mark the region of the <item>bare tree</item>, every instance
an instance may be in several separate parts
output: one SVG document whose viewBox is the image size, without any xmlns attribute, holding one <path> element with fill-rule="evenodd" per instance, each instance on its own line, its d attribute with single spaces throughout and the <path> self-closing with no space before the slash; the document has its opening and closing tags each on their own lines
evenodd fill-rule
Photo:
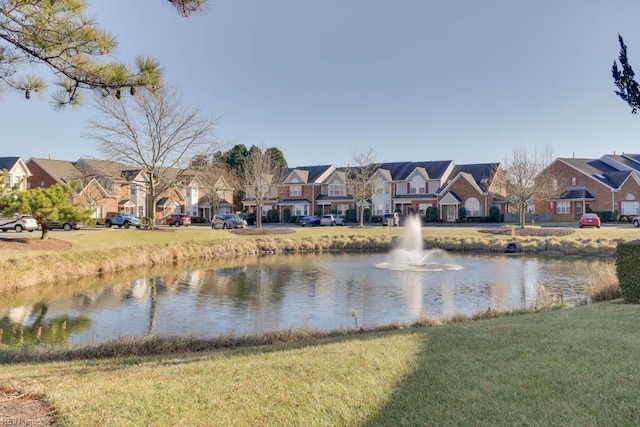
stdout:
<svg viewBox="0 0 640 427">
<path fill-rule="evenodd" d="M 356 203 L 358 215 L 358 219 L 360 226 L 364 226 L 364 211 L 367 200 L 371 198 L 372 194 L 372 185 L 370 181 L 372 175 L 378 167 L 376 151 L 372 147 L 368 147 L 360 151 L 352 152 L 351 159 L 354 165 L 347 167 L 346 175 L 347 183 L 347 193 L 351 195 Z"/>
<path fill-rule="evenodd" d="M 554 188 L 553 181 L 553 177 L 544 171 L 553 159 L 553 154 L 552 150 L 548 148 L 542 151 L 538 151 L 534 149 L 533 153 L 529 153 L 525 148 L 520 147 L 514 149 L 510 158 L 506 158 L 503 163 L 505 173 L 506 189 L 506 200 L 517 207 L 520 228 L 524 228 L 525 224 L 525 218 L 527 211 L 527 206 L 537 200 L 543 200 L 553 198 L 557 193 L 557 188 Z"/>
<path fill-rule="evenodd" d="M 107 158 L 139 169 L 144 172 L 148 202 L 146 208 L 153 228 L 154 224 L 156 202 L 168 189 L 183 187 L 185 178 L 190 177 L 189 168 L 191 159 L 198 155 L 207 156 L 206 153 L 214 149 L 213 129 L 217 123 L 216 119 L 199 117 L 199 110 L 185 108 L 174 90 L 161 89 L 155 92 L 142 90 L 136 96 L 119 99 L 111 97 L 103 97 L 96 103 L 101 114 L 98 119 L 90 121 L 93 131 L 89 136 L 98 143 L 98 150 Z"/>
<path fill-rule="evenodd" d="M 256 227 L 262 228 L 262 209 L 267 203 L 276 199 L 278 195 L 279 184 L 281 183 L 284 171 L 277 165 L 274 158 L 268 150 L 257 147 L 251 150 L 244 161 L 242 172 L 242 177 L 245 187 L 245 198 L 256 203 Z"/>
<path fill-rule="evenodd" d="M 197 175 L 202 185 L 202 200 L 211 204 L 213 212 L 219 212 L 221 204 L 226 202 L 233 204 L 233 198 L 229 195 L 240 187 L 240 183 L 236 173 L 225 164 L 225 163 L 215 158 L 209 163 L 209 161 L 196 165 L 192 164 L 192 169 Z"/>
</svg>

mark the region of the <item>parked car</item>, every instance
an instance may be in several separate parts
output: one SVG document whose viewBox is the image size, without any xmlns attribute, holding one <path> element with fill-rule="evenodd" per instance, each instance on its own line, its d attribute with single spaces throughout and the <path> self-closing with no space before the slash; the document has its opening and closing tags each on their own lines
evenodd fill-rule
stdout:
<svg viewBox="0 0 640 427">
<path fill-rule="evenodd" d="M 325 226 L 335 226 L 340 225 L 340 226 L 344 225 L 344 218 L 333 214 L 326 214 L 321 217 L 320 221 L 320 225 Z"/>
<path fill-rule="evenodd" d="M 46 222 L 48 230 L 56 230 L 56 229 L 68 231 L 73 230 L 78 230 L 86 225 L 75 221 L 59 220 L 55 220 L 47 219 Z"/>
<path fill-rule="evenodd" d="M 237 214 L 223 214 L 214 216 L 212 223 L 212 229 L 221 229 L 242 228 L 246 228 L 248 223 Z"/>
<path fill-rule="evenodd" d="M 384 215 L 382 225 L 385 226 L 389 225 L 394 226 L 398 226 L 400 225 L 400 221 L 399 214 L 396 212 L 392 213 L 389 213 Z"/>
<path fill-rule="evenodd" d="M 304 216 L 298 220 L 298 222 L 301 227 L 310 226 L 320 226 L 321 224 L 321 218 L 317 216 Z"/>
<path fill-rule="evenodd" d="M 253 213 L 249 213 L 245 212 L 245 213 L 240 214 L 241 218 L 245 220 L 247 223 L 247 225 L 255 225 L 256 223 L 256 215 Z"/>
<path fill-rule="evenodd" d="M 16 214 L 9 218 L 4 218 L 0 219 L 0 229 L 3 233 L 9 230 L 14 230 L 17 232 L 21 232 L 24 230 L 32 232 L 38 228 L 38 224 L 34 217 L 30 215 Z"/>
<path fill-rule="evenodd" d="M 138 218 L 130 214 L 122 212 L 110 212 L 106 213 L 105 224 L 108 229 L 114 225 L 119 228 L 123 227 L 127 230 L 130 226 L 134 226 L 139 229 L 142 223 L 141 219 Z"/>
<path fill-rule="evenodd" d="M 184 214 L 172 214 L 165 217 L 165 224 L 169 226 L 174 226 L 178 227 L 184 225 L 182 226 L 188 227 L 191 223 L 191 216 Z"/>
<path fill-rule="evenodd" d="M 633 218 L 632 223 L 635 227 L 640 227 L 640 216 L 638 217 Z"/>
<path fill-rule="evenodd" d="M 600 228 L 601 224 L 601 221 L 597 214 L 593 213 L 586 213 L 584 214 L 583 214 L 579 221 L 579 227 L 582 228 L 586 226 L 591 226 L 593 227 Z"/>
</svg>

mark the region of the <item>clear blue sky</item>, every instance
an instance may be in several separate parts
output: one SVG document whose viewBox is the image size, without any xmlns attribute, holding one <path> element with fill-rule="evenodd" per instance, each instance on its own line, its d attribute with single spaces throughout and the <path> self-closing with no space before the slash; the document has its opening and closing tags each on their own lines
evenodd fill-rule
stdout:
<svg viewBox="0 0 640 427">
<path fill-rule="evenodd" d="M 152 55 L 162 63 L 167 82 L 181 92 L 184 104 L 200 107 L 203 115 L 221 117 L 216 133 L 229 149 L 234 144 L 274 146 L 282 150 L 290 166 L 324 164 L 347 165 L 353 152 L 373 146 L 380 161 L 453 160 L 456 164 L 498 162 L 509 156 L 515 147 L 538 148 L 552 147 L 555 157 L 580 157 L 597 158 L 606 153 L 640 153 L 640 115 L 632 115 L 628 107 L 615 95 L 610 69 L 619 52 L 617 33 L 624 37 L 632 64 L 640 74 L 640 2 L 633 0 L 486 0 L 433 1 L 427 0 L 213 0 L 204 15 L 181 19 L 164 0 L 93 0 L 88 3 L 92 17 L 119 39 L 118 58 L 131 63 L 137 53 Z M 0 100 L 3 156 L 44 157 L 67 160 L 98 155 L 93 141 L 84 139 L 88 119 L 94 112 L 89 101 L 82 109 L 56 112 L 49 107 L 49 96 L 29 100 L 6 91 Z"/>
</svg>

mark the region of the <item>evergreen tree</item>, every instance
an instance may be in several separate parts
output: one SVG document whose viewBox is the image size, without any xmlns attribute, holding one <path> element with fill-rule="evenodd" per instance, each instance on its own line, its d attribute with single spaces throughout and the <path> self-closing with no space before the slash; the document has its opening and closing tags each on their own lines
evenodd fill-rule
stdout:
<svg viewBox="0 0 640 427">
<path fill-rule="evenodd" d="M 60 88 L 53 96 L 56 107 L 79 103 L 81 89 L 98 89 L 120 98 L 123 89 L 128 89 L 133 95 L 138 87 L 156 87 L 161 84 L 161 73 L 159 63 L 148 57 L 138 56 L 133 69 L 122 63 L 101 60 L 114 52 L 117 43 L 114 37 L 99 27 L 86 13 L 86 2 L 82 0 L 0 0 L 0 89 L 10 88 L 24 92 L 27 100 L 35 93 L 42 93 L 46 86 L 45 79 L 29 72 L 35 71 L 34 64 L 42 65 L 53 73 Z M 168 0 L 180 15 L 187 16 L 204 8 L 206 0 Z"/>
<path fill-rule="evenodd" d="M 618 34 L 618 38 L 620 46 L 620 51 L 618 59 L 622 70 L 619 69 L 618 64 L 614 61 L 612 68 L 612 73 L 615 85 L 619 89 L 614 92 L 631 107 L 632 114 L 636 114 L 640 105 L 640 88 L 635 79 L 635 74 L 631 66 L 628 61 L 627 51 L 627 47 L 624 42 L 622 37 Z"/>
</svg>

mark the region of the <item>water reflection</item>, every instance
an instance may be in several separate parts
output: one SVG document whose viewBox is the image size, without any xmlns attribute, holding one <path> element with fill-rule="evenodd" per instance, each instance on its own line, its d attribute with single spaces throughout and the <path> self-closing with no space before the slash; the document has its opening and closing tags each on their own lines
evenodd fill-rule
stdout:
<svg viewBox="0 0 640 427">
<path fill-rule="evenodd" d="M 488 309 L 510 309 L 530 306 L 538 302 L 541 293 L 552 294 L 566 302 L 581 298 L 588 265 L 605 262 L 601 260 L 572 258 L 550 259 L 519 256 L 442 254 L 444 263 L 462 266 L 459 270 L 439 271 L 403 271 L 375 268 L 385 259 L 386 254 L 318 254 L 257 257 L 232 266 L 174 271 L 158 276 L 150 276 L 99 286 L 94 284 L 88 289 L 14 305 L 0 306 L 0 326 L 3 344 L 40 342 L 98 342 L 120 337 L 155 335 L 181 335 L 214 336 L 229 332 L 250 333 L 295 327 L 329 329 L 354 327 L 354 315 L 359 326 L 371 326 L 395 321 L 409 322 L 424 314 L 436 317 L 448 317 L 459 313 L 469 315 Z"/>
</svg>

